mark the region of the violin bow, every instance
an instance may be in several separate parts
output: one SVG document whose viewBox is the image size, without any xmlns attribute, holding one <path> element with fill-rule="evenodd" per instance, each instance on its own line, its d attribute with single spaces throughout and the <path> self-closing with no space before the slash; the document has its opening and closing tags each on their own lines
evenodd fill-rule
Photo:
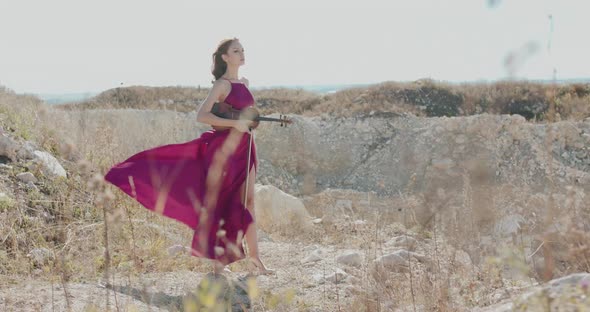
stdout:
<svg viewBox="0 0 590 312">
<path fill-rule="evenodd" d="M 285 124 L 291 124 L 292 122 L 293 121 L 289 119 L 288 120 L 286 116 L 282 115 L 281 114 L 279 118 L 267 117 L 260 116 L 256 117 L 254 121 L 272 121 L 279 122 L 282 124 L 279 126 L 285 126 Z"/>
</svg>

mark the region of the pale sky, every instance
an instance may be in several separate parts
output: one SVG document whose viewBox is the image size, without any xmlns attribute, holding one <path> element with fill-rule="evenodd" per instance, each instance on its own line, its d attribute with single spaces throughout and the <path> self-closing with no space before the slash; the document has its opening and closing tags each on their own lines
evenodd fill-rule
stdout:
<svg viewBox="0 0 590 312">
<path fill-rule="evenodd" d="M 512 77 L 526 79 L 552 79 L 555 67 L 558 79 L 590 78 L 590 41 L 586 39 L 590 30 L 590 0 L 498 0 L 491 6 L 489 0 L 370 0 L 356 1 L 334 0 L 296 0 L 287 2 L 275 0 L 224 1 L 170 0 L 105 0 L 95 1 L 73 0 L 0 0 L 0 84 L 19 93 L 54 93 L 97 92 L 123 85 L 168 86 L 211 86 L 211 56 L 219 42 L 225 38 L 238 37 L 245 50 L 246 62 L 238 74 L 249 78 L 251 86 L 375 83 L 386 81 L 407 81 L 425 78 L 446 81 L 469 81 L 505 79 L 510 75 L 503 61 L 510 52 L 519 52 L 521 59 Z M 553 17 L 553 32 L 549 15 Z"/>
</svg>

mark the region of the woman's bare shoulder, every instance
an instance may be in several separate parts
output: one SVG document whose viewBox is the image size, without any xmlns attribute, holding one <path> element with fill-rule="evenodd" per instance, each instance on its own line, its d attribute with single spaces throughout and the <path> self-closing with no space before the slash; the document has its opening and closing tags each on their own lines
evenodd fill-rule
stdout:
<svg viewBox="0 0 590 312">
<path fill-rule="evenodd" d="M 217 79 L 219 80 L 214 81 L 210 93 L 215 99 L 217 101 L 221 101 L 230 93 L 231 89 L 231 85 L 228 80 L 221 79 Z"/>
<path fill-rule="evenodd" d="M 248 88 L 249 86 L 249 80 L 245 77 L 243 77 L 239 80 L 242 81 Z"/>
<path fill-rule="evenodd" d="M 231 86 L 230 82 L 225 79 L 218 79 L 213 82 L 213 86 L 216 87 L 220 87 L 224 88 L 229 87 Z"/>
<path fill-rule="evenodd" d="M 231 89 L 231 83 L 228 81 L 224 79 L 219 79 L 215 81 L 214 82 L 212 88 L 213 89 L 219 90 L 222 93 L 229 93 L 229 92 Z"/>
</svg>

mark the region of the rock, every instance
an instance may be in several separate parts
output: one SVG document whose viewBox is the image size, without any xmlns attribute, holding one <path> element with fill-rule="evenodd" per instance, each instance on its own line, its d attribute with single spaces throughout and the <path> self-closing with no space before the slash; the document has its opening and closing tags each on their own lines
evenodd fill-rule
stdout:
<svg viewBox="0 0 590 312">
<path fill-rule="evenodd" d="M 21 147 L 18 151 L 17 154 L 18 158 L 26 160 L 29 160 L 34 158 L 34 151 L 38 149 L 38 147 L 33 143 L 29 141 L 26 141 Z"/>
<path fill-rule="evenodd" d="M 9 165 L 4 164 L 0 164 L 0 170 L 5 171 L 11 170 L 13 167 Z"/>
<path fill-rule="evenodd" d="M 410 251 L 414 251 L 417 245 L 417 240 L 411 236 L 407 236 L 403 235 L 405 236 L 398 236 L 393 238 L 385 244 L 387 246 L 403 248 Z"/>
<path fill-rule="evenodd" d="M 27 182 L 26 185 L 27 190 L 34 191 L 39 191 L 39 188 L 32 182 Z"/>
<path fill-rule="evenodd" d="M 381 268 L 392 271 L 397 272 L 406 272 L 409 267 L 409 262 L 410 258 L 414 258 L 421 262 L 427 262 L 428 259 L 423 255 L 408 251 L 401 249 L 403 250 L 398 250 L 386 255 L 378 257 L 372 264 L 373 270 Z"/>
<path fill-rule="evenodd" d="M 363 192 L 347 189 L 327 189 L 319 193 L 304 197 L 304 202 L 307 207 L 314 207 L 314 211 L 317 211 L 319 216 L 321 216 L 321 222 L 326 223 L 330 223 L 342 218 L 345 214 L 355 216 L 359 213 L 379 211 L 390 211 L 391 207 L 396 205 L 391 198 L 380 197 L 374 192 Z M 355 220 L 354 222 L 361 227 L 364 220 Z"/>
<path fill-rule="evenodd" d="M 399 272 L 404 272 L 408 271 L 408 261 L 401 256 L 397 254 L 389 254 L 378 257 L 372 264 L 373 268 L 372 266 L 373 271 L 382 268 L 390 271 Z"/>
<path fill-rule="evenodd" d="M 34 175 L 30 172 L 25 172 L 17 174 L 16 178 L 23 182 L 28 183 L 30 182 L 35 183 L 38 181 Z"/>
<path fill-rule="evenodd" d="M 359 253 L 355 251 L 348 251 L 336 257 L 336 262 L 339 263 L 352 266 L 359 267 L 362 265 L 362 255 Z"/>
<path fill-rule="evenodd" d="M 34 158 L 37 163 L 41 165 L 42 172 L 50 178 L 54 178 L 59 176 L 66 178 L 67 174 L 65 170 L 61 165 L 58 160 L 49 153 L 42 151 L 33 151 Z"/>
<path fill-rule="evenodd" d="M 332 272 L 326 276 L 326 280 L 327 280 L 333 283 L 337 284 L 345 282 L 345 281 L 348 276 L 348 274 L 342 270 L 338 268 L 336 268 L 334 272 Z"/>
<path fill-rule="evenodd" d="M 467 270 L 471 269 L 473 265 L 471 258 L 468 253 L 462 250 L 455 250 L 455 252 L 453 256 L 454 258 L 455 263 Z"/>
<path fill-rule="evenodd" d="M 319 273 L 317 273 L 312 275 L 312 279 L 318 284 L 323 284 L 325 283 L 325 279 L 323 274 Z"/>
<path fill-rule="evenodd" d="M 460 135 L 458 135 L 455 139 L 455 143 L 460 144 L 462 144 L 466 142 L 466 136 L 462 134 Z"/>
<path fill-rule="evenodd" d="M 286 193 L 271 185 L 264 185 L 256 184 L 255 191 L 255 208 L 256 222 L 260 228 L 268 232 L 272 232 L 280 228 L 287 228 L 290 230 L 309 230 L 311 226 L 311 217 L 307 211 L 302 201 L 295 197 Z"/>
<path fill-rule="evenodd" d="M 10 159 L 11 161 L 15 161 L 17 155 L 18 145 L 14 140 L 9 137 L 5 136 L 0 136 L 0 156 L 4 156 Z"/>
<path fill-rule="evenodd" d="M 54 259 L 53 253 L 49 250 L 45 248 L 38 248 L 31 250 L 27 255 L 33 262 L 36 265 L 40 266 L 45 264 L 50 260 Z"/>
<path fill-rule="evenodd" d="M 577 273 L 559 278 L 539 286 L 534 287 L 526 291 L 514 299 L 501 302 L 488 307 L 474 310 L 481 312 L 497 312 L 520 311 L 590 311 L 590 301 L 587 296 L 590 286 L 590 273 Z"/>
<path fill-rule="evenodd" d="M 321 248 L 320 250 L 319 248 L 315 250 L 309 255 L 303 259 L 301 261 L 302 264 L 313 262 L 316 262 L 324 259 L 325 255 L 325 253 Z"/>
<path fill-rule="evenodd" d="M 404 258 L 406 261 L 412 257 L 421 262 L 425 262 L 427 259 L 425 256 L 420 254 L 402 249 L 392 252 L 394 253 L 391 254 L 397 255 L 400 257 Z"/>
</svg>

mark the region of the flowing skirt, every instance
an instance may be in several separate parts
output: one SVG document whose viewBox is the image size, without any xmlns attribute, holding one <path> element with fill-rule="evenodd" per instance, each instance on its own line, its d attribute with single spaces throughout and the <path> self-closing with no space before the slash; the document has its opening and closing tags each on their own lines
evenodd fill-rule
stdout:
<svg viewBox="0 0 590 312">
<path fill-rule="evenodd" d="M 219 131 L 213 130 L 203 133 L 199 138 L 185 143 L 165 145 L 142 151 L 115 165 L 105 174 L 105 179 L 139 202 L 147 209 L 182 222 L 194 230 L 191 255 L 217 260 L 226 264 L 245 258 L 241 242 L 247 228 L 253 221 L 253 217 L 243 204 L 243 191 L 247 173 L 246 168 L 257 167 L 256 148 L 254 142 L 250 142 L 251 134 L 239 132 L 233 129 Z M 250 165 L 246 167 L 248 160 L 248 151 L 250 147 Z"/>
</svg>

